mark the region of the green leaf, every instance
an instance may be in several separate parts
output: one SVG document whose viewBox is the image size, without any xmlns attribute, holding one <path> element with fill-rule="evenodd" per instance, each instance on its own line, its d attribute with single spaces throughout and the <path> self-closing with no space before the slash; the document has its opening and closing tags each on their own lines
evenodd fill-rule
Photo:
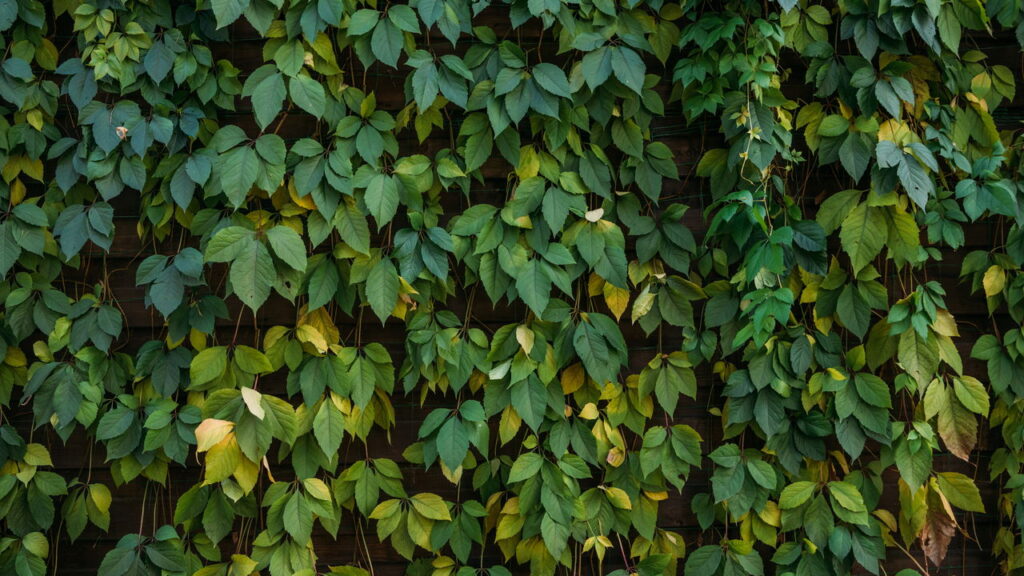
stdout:
<svg viewBox="0 0 1024 576">
<path fill-rule="evenodd" d="M 601 331 L 588 322 L 581 322 L 577 327 L 573 340 L 574 349 L 581 359 L 588 374 L 601 385 L 607 382 L 616 380 L 619 370 L 618 362 L 613 360 L 609 347 Z"/>
<path fill-rule="evenodd" d="M 839 150 L 839 159 L 844 168 L 853 179 L 855 183 L 861 180 L 871 160 L 871 148 L 865 141 L 864 135 L 860 133 L 850 133 L 844 140 Z"/>
<path fill-rule="evenodd" d="M 541 534 L 548 552 L 555 558 L 561 558 L 566 547 L 570 536 L 570 531 L 568 527 L 554 520 L 549 513 L 545 513 L 541 521 Z"/>
<path fill-rule="evenodd" d="M 337 268 L 332 259 L 323 260 L 320 265 L 316 266 L 309 278 L 307 293 L 308 297 L 308 310 L 314 310 L 324 306 L 333 300 L 338 292 L 340 280 Z"/>
<path fill-rule="evenodd" d="M 547 63 L 541 63 L 534 66 L 531 73 L 539 86 L 553 95 L 565 98 L 571 98 L 571 89 L 567 78 L 564 71 L 553 64 Z"/>
<path fill-rule="evenodd" d="M 646 69 L 642 59 L 634 50 L 625 46 L 618 46 L 610 48 L 611 56 L 611 67 L 617 80 L 634 92 L 640 94 L 643 88 L 644 78 Z"/>
<path fill-rule="evenodd" d="M 955 472 L 939 472 L 935 477 L 942 493 L 953 506 L 969 512 L 985 513 L 985 508 L 977 485 L 968 477 L 963 474 Z"/>
<path fill-rule="evenodd" d="M 932 379 L 939 365 L 939 352 L 937 343 L 934 339 L 922 337 L 916 330 L 911 329 L 901 333 L 898 348 L 898 359 L 903 369 L 917 382 L 919 389 L 924 390 Z"/>
<path fill-rule="evenodd" d="M 751 477 L 757 484 L 766 489 L 773 490 L 776 488 L 776 475 L 775 471 L 769 463 L 762 460 L 748 460 L 747 467 Z"/>
<path fill-rule="evenodd" d="M 281 225 L 270 229 L 266 235 L 275 255 L 286 264 L 295 270 L 301 272 L 305 271 L 307 264 L 305 244 L 300 236 L 294 230 L 287 226 Z"/>
<path fill-rule="evenodd" d="M 510 390 L 512 406 L 527 425 L 534 430 L 538 430 L 543 423 L 547 407 L 547 392 L 545 386 L 535 377 L 531 376 L 513 385 Z"/>
<path fill-rule="evenodd" d="M 370 232 L 366 218 L 351 199 L 346 198 L 343 204 L 339 206 L 334 215 L 333 224 L 338 231 L 343 241 L 356 251 L 366 255 L 370 254 Z"/>
<path fill-rule="evenodd" d="M 383 258 L 375 264 L 368 274 L 366 285 L 366 297 L 373 311 L 382 322 L 386 321 L 394 308 L 398 298 L 399 288 L 399 279 L 397 271 L 389 258 Z"/>
<path fill-rule="evenodd" d="M 399 195 L 396 180 L 390 176 L 383 174 L 376 174 L 371 179 L 366 189 L 364 198 L 367 207 L 375 219 L 379 229 L 390 222 L 396 214 L 399 202 Z"/>
<path fill-rule="evenodd" d="M 529 452 L 519 456 L 512 465 L 508 478 L 508 483 L 514 483 L 523 481 L 534 476 L 539 473 L 544 460 L 541 455 L 534 452 Z"/>
<path fill-rule="evenodd" d="M 835 114 L 831 114 L 822 119 L 817 130 L 818 135 L 826 137 L 837 137 L 848 133 L 850 129 L 850 121 L 840 115 Z"/>
<path fill-rule="evenodd" d="M 250 0 L 211 0 L 211 5 L 217 24 L 217 28 L 222 28 L 232 23 L 240 17 L 244 11 L 250 5 Z"/>
<path fill-rule="evenodd" d="M 298 107 L 317 118 L 322 117 L 325 111 L 326 105 L 326 97 L 323 85 L 308 76 L 301 75 L 293 77 L 289 81 L 289 92 L 291 99 Z"/>
<path fill-rule="evenodd" d="M 156 41 L 147 52 L 143 61 L 147 74 L 157 83 L 161 83 L 173 67 L 175 55 L 167 46 L 164 41 Z"/>
<path fill-rule="evenodd" d="M 902 478 L 908 485 L 912 493 L 917 491 L 924 483 L 931 472 L 932 464 L 932 452 L 930 447 L 926 445 L 920 445 L 916 452 L 911 452 L 909 441 L 904 437 L 896 444 L 895 456 L 896 464 Z"/>
<path fill-rule="evenodd" d="M 863 401 L 873 406 L 883 408 L 892 408 L 889 386 L 880 378 L 871 374 L 863 373 L 858 373 L 854 379 L 855 384 L 858 394 Z"/>
<path fill-rule="evenodd" d="M 216 346 L 207 348 L 199 352 L 193 359 L 190 365 L 190 373 L 191 387 L 198 387 L 211 382 L 221 377 L 227 368 L 227 356 L 226 349 L 222 346 Z"/>
<path fill-rule="evenodd" d="M 299 544 L 304 544 L 310 540 L 313 524 L 313 513 L 304 495 L 299 492 L 295 492 L 290 497 L 284 508 L 282 520 L 285 529 L 292 538 Z"/>
<path fill-rule="evenodd" d="M 389 20 L 379 21 L 374 29 L 371 39 L 371 49 L 374 55 L 382 62 L 392 67 L 396 67 L 401 53 L 404 41 L 404 36 L 402 31 Z"/>
<path fill-rule="evenodd" d="M 779 499 L 779 507 L 783 510 L 788 510 L 796 508 L 802 505 L 808 501 L 817 489 L 817 483 L 806 481 L 798 481 L 786 486 L 781 493 Z"/>
<path fill-rule="evenodd" d="M 879 208 L 870 207 L 867 203 L 861 203 L 854 208 L 843 222 L 840 237 L 843 248 L 849 256 L 855 273 L 861 270 L 877 257 L 884 245 L 887 238 L 887 228 L 884 216 Z"/>
<path fill-rule="evenodd" d="M 243 146 L 233 149 L 219 156 L 218 164 L 221 169 L 221 187 L 235 209 L 240 208 L 244 203 L 259 174 L 261 163 L 254 149 L 248 146 Z"/>
<path fill-rule="evenodd" d="M 550 299 L 551 281 L 542 268 L 540 261 L 536 260 L 531 260 L 524 265 L 516 279 L 516 288 L 521 298 L 539 319 L 541 319 Z"/>
<path fill-rule="evenodd" d="M 442 462 L 451 470 L 455 470 L 461 466 L 469 449 L 469 437 L 461 420 L 452 416 L 441 427 L 436 437 L 437 450 Z"/>
<path fill-rule="evenodd" d="M 277 71 L 264 78 L 254 89 L 251 96 L 255 115 L 257 122 L 261 129 L 265 130 L 281 111 L 287 92 L 283 75 Z"/>
<path fill-rule="evenodd" d="M 305 50 L 302 42 L 298 40 L 290 40 L 281 44 L 276 51 L 274 55 L 274 60 L 279 70 L 286 75 L 291 77 L 297 75 L 302 68 L 304 63 Z"/>
<path fill-rule="evenodd" d="M 684 573 L 688 576 L 713 576 L 718 573 L 718 569 L 722 562 L 723 558 L 723 551 L 721 547 L 717 545 L 707 545 L 699 548 L 688 555 L 684 570 Z"/>
<path fill-rule="evenodd" d="M 349 21 L 347 33 L 353 36 L 358 36 L 363 35 L 373 30 L 379 20 L 380 12 L 370 9 L 361 9 L 353 13 Z"/>
<path fill-rule="evenodd" d="M 963 376 L 953 378 L 954 386 L 954 390 L 957 398 L 965 408 L 976 414 L 986 417 L 988 416 L 990 402 L 988 393 L 982 383 L 975 378 L 970 376 Z"/>
<path fill-rule="evenodd" d="M 344 416 L 331 401 L 328 399 L 322 403 L 313 421 L 313 431 L 317 442 L 323 453 L 329 456 L 337 453 L 344 438 Z"/>
<path fill-rule="evenodd" d="M 234 350 L 234 359 L 239 368 L 250 374 L 259 374 L 268 373 L 273 371 L 273 367 L 266 355 L 254 348 L 243 345 L 237 345 Z"/>
<path fill-rule="evenodd" d="M 232 289 L 237 297 L 253 311 L 259 309 L 269 296 L 272 285 L 277 276 L 272 259 L 265 245 L 259 242 L 252 241 L 241 252 L 231 265 L 229 273 L 229 278 Z"/>
</svg>

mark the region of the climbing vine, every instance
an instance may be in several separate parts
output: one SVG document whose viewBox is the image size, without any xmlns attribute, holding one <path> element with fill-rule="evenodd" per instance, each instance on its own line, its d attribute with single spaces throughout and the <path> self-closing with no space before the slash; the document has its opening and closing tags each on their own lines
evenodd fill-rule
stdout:
<svg viewBox="0 0 1024 576">
<path fill-rule="evenodd" d="M 75 540 L 105 538 L 93 572 L 103 575 L 274 576 L 380 573 L 381 545 L 404 559 L 413 575 L 607 574 L 616 576 L 898 573 L 924 576 L 943 564 L 955 537 L 994 554 L 1006 575 L 1024 568 L 1024 139 L 1009 119 L 1020 64 L 1006 59 L 1024 44 L 1024 5 L 1006 0 L 843 1 L 415 0 L 405 4 L 358 0 L 0 0 L 0 572 L 24 576 L 60 573 Z M 993 538 L 978 539 L 974 514 L 999 521 Z M 343 538 L 353 558 L 338 563 L 320 558 Z"/>
</svg>

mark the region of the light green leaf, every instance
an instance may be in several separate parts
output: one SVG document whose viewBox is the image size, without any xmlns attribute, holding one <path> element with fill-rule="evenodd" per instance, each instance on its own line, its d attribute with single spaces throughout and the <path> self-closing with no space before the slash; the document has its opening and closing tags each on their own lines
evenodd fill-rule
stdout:
<svg viewBox="0 0 1024 576">
<path fill-rule="evenodd" d="M 779 497 L 779 507 L 783 510 L 788 510 L 796 508 L 802 505 L 808 501 L 817 489 L 817 483 L 806 481 L 799 481 L 791 483 L 785 487 Z"/>
</svg>

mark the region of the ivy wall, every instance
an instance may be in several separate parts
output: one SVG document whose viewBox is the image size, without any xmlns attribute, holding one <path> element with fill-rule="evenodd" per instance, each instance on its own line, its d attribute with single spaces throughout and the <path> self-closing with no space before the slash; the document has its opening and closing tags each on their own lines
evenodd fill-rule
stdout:
<svg viewBox="0 0 1024 576">
<path fill-rule="evenodd" d="M 0 574 L 192 575 L 685 575 L 1024 574 L 1024 192 L 1019 98 L 1024 4 L 1011 0 L 813 0 L 670 2 L 659 0 L 415 0 L 408 4 L 353 0 L 0 0 Z"/>
</svg>

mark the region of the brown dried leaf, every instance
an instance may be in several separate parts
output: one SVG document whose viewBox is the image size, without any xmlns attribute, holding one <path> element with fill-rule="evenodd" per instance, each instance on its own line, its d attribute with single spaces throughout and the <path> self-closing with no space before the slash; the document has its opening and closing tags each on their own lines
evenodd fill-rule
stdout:
<svg viewBox="0 0 1024 576">
<path fill-rule="evenodd" d="M 940 493 L 934 490 L 930 490 L 928 498 L 928 513 L 926 522 L 920 536 L 922 549 L 930 562 L 938 568 L 946 556 L 951 541 L 956 531 L 956 524 L 948 505 Z"/>
</svg>

